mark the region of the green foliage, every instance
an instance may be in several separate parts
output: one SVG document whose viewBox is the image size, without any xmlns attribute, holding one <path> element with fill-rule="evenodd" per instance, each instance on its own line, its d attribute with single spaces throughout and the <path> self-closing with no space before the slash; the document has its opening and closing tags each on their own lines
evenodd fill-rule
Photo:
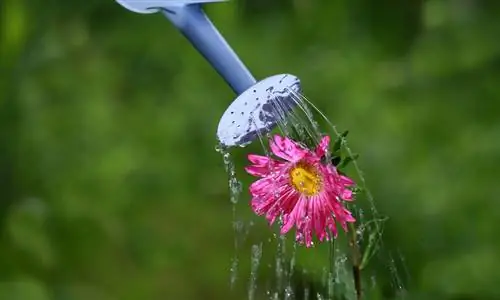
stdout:
<svg viewBox="0 0 500 300">
<path fill-rule="evenodd" d="M 250 245 L 263 243 L 262 258 L 257 279 L 258 297 L 267 300 L 266 290 L 273 285 L 275 244 L 265 219 L 252 215 L 246 191 L 251 178 L 244 175 L 245 153 L 263 151 L 258 144 L 234 151 L 236 171 L 243 182 L 243 193 L 236 207 L 236 218 L 248 224 L 237 230 L 238 252 L 234 247 L 233 211 L 221 156 L 214 150 L 217 122 L 234 95 L 198 53 L 161 15 L 136 15 L 125 10 L 112 1 L 77 1 L 5 0 L 0 2 L 0 125 L 0 167 L 1 191 L 0 214 L 0 299 L 245 299 L 250 271 Z M 264 12 L 261 7 L 242 6 L 240 1 L 207 5 L 207 11 L 232 46 L 258 78 L 288 71 L 300 77 L 306 96 L 340 128 L 349 128 L 349 146 L 360 155 L 358 162 L 381 214 L 390 216 L 383 224 L 383 233 L 366 229 L 364 239 L 373 240 L 373 245 L 403 254 L 404 263 L 398 263 L 397 279 L 387 271 L 387 261 L 401 259 L 398 255 L 383 257 L 370 248 L 366 255 L 365 284 L 372 300 L 396 297 L 398 280 L 407 278 L 408 299 L 498 299 L 500 241 L 495 239 L 498 210 L 500 147 L 498 113 L 500 109 L 500 28 L 498 3 L 479 1 L 413 1 L 410 7 L 396 1 L 280 1 Z M 304 278 L 294 278 L 298 285 L 320 291 L 321 273 L 329 261 L 327 243 L 311 249 L 297 249 L 297 266 L 308 271 Z M 229 288 L 231 258 L 239 256 L 238 280 L 233 290 Z M 361 191 L 355 203 L 367 213 L 370 209 L 365 191 Z M 351 155 L 338 162 L 349 175 L 355 174 Z"/>
</svg>

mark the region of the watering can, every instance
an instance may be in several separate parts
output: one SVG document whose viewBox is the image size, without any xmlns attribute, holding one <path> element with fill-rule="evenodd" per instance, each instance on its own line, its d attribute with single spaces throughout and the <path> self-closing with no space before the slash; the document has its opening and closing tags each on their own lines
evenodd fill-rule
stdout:
<svg viewBox="0 0 500 300">
<path fill-rule="evenodd" d="M 265 78 L 257 82 L 250 72 L 207 16 L 202 8 L 203 4 L 214 2 L 227 2 L 225 0 L 116 0 L 120 5 L 133 12 L 143 14 L 162 13 L 191 43 L 227 83 L 236 94 L 236 98 L 228 107 L 219 121 L 217 132 L 217 138 L 222 146 L 227 147 L 237 146 L 244 147 L 260 136 L 273 129 L 297 103 L 297 95 L 301 92 L 300 81 L 297 77 L 290 74 L 280 74 Z"/>
</svg>

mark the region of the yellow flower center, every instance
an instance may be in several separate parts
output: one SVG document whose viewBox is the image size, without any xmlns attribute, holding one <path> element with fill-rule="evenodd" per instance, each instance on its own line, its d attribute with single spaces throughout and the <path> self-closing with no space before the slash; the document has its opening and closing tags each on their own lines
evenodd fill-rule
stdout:
<svg viewBox="0 0 500 300">
<path fill-rule="evenodd" d="M 315 167 L 308 164 L 303 163 L 299 163 L 289 171 L 290 177 L 291 185 L 299 192 L 308 196 L 313 196 L 319 193 L 322 187 L 322 178 L 318 171 Z"/>
</svg>

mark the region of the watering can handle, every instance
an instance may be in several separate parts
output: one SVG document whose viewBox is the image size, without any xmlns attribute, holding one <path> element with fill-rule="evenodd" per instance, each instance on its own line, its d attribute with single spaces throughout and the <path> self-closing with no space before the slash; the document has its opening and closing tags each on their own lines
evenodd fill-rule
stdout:
<svg viewBox="0 0 500 300">
<path fill-rule="evenodd" d="M 126 8 L 135 12 L 142 13 L 150 13 L 161 11 L 208 61 L 213 67 L 224 79 L 238 96 L 256 83 L 255 79 L 222 36 L 202 9 L 200 3 L 213 2 L 218 2 L 221 0 L 161 0 L 151 1 L 145 0 L 141 1 L 135 0 L 115 0 Z"/>
</svg>

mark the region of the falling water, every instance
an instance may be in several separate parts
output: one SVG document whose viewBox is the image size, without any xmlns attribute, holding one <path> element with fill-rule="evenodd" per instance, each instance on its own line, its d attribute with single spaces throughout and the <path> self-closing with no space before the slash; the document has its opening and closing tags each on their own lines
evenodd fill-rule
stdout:
<svg viewBox="0 0 500 300">
<path fill-rule="evenodd" d="M 219 144 L 215 149 L 217 152 L 222 153 L 225 170 L 229 176 L 228 183 L 230 191 L 230 201 L 232 205 L 232 223 L 234 234 L 234 252 L 232 260 L 231 258 L 230 277 L 230 285 L 232 289 L 238 277 L 238 269 L 239 259 L 238 255 L 239 247 L 239 238 L 243 231 L 244 225 L 242 221 L 237 219 L 236 210 L 236 205 L 238 202 L 242 189 L 241 182 L 237 179 L 236 174 L 235 166 L 230 154 L 224 146 Z"/>
<path fill-rule="evenodd" d="M 262 244 L 258 244 L 260 245 L 253 245 L 252 247 L 251 268 L 250 281 L 248 289 L 248 299 L 250 300 L 254 300 L 256 288 L 257 273 L 260 262 L 262 255 Z"/>
<path fill-rule="evenodd" d="M 341 134 L 328 118 L 303 94 L 294 93 L 294 97 L 298 106 L 304 113 L 315 129 L 317 129 L 317 123 L 313 120 L 313 115 L 309 107 L 312 107 L 317 113 L 327 124 L 329 128 L 338 138 L 342 138 L 342 146 L 347 154 L 352 160 L 352 164 L 359 180 L 358 185 L 361 189 L 369 205 L 370 211 L 370 217 L 366 216 L 362 209 L 354 206 L 348 208 L 356 212 L 358 226 L 356 234 L 359 238 L 358 245 L 364 242 L 368 245 L 364 252 L 368 255 L 367 263 L 377 252 L 385 251 L 385 257 L 381 258 L 386 260 L 387 270 L 390 276 L 396 296 L 404 299 L 405 293 L 405 289 L 403 279 L 398 266 L 399 265 L 405 270 L 406 280 L 409 280 L 409 276 L 403 256 L 399 252 L 396 256 L 397 260 L 393 254 L 385 249 L 381 237 L 383 230 L 383 226 L 387 218 L 378 212 L 373 195 L 368 188 L 364 175 L 357 162 L 352 151 Z M 345 272 L 346 268 L 338 265 L 338 260 L 335 260 L 335 269 Z M 337 283 L 340 274 L 337 272 L 334 282 Z M 368 240 L 363 240 L 366 235 Z"/>
<path fill-rule="evenodd" d="M 273 235 L 276 247 L 272 254 L 274 255 L 274 274 L 273 286 L 265 293 L 268 299 L 358 299 L 356 282 L 353 278 L 353 249 L 358 249 L 359 255 L 356 265 L 362 279 L 359 283 L 365 294 L 377 286 L 376 276 L 371 273 L 365 272 L 364 266 L 373 258 L 383 259 L 392 280 L 394 294 L 404 297 L 404 285 L 397 265 L 406 266 L 402 255 L 397 254 L 398 263 L 392 254 L 382 258 L 379 254 L 384 248 L 381 238 L 384 222 L 387 218 L 380 215 L 376 207 L 374 198 L 367 186 L 365 178 L 348 145 L 345 138 L 322 112 L 302 94 L 292 93 L 296 106 L 292 109 L 281 101 L 275 101 L 275 114 L 279 116 L 277 126 L 272 132 L 287 136 L 294 134 L 302 141 L 306 141 L 310 144 L 317 145 L 323 135 L 331 131 L 340 143 L 342 152 L 351 160 L 359 188 L 358 196 L 363 196 L 361 202 L 366 199 L 369 209 L 368 214 L 356 205 L 348 204 L 348 208 L 353 212 L 357 219 L 356 228 L 337 240 L 332 238 L 328 245 L 328 267 L 323 268 L 319 281 L 321 286 L 311 285 L 307 282 L 303 282 L 300 291 L 294 278 L 302 278 L 307 281 L 310 275 L 303 266 L 297 265 L 296 251 L 304 247 L 293 242 L 293 248 L 287 252 L 287 236 Z M 237 178 L 234 164 L 228 151 L 219 145 L 216 150 L 222 154 L 226 170 L 229 176 L 230 201 L 233 208 L 234 254 L 231 264 L 230 281 L 232 287 L 240 275 L 238 269 L 241 236 L 245 234 L 244 229 L 244 223 L 237 218 L 236 207 L 242 191 L 242 184 Z M 263 244 L 252 244 L 250 260 L 251 266 L 248 288 L 248 299 L 252 300 L 256 299 L 259 288 L 257 274 L 263 254 Z M 271 156 L 268 150 L 268 142 L 271 137 L 271 133 L 263 133 L 257 132 L 259 138 L 253 143 L 259 143 L 262 149 L 262 155 Z M 320 116 L 328 126 L 327 130 L 322 130 L 314 117 L 314 113 Z M 307 255 L 316 255 L 315 248 L 304 250 L 311 252 Z M 348 239 L 354 240 L 350 247 L 346 246 Z M 293 233 L 288 236 L 293 240 Z M 328 153 L 327 162 L 331 158 Z"/>
</svg>

